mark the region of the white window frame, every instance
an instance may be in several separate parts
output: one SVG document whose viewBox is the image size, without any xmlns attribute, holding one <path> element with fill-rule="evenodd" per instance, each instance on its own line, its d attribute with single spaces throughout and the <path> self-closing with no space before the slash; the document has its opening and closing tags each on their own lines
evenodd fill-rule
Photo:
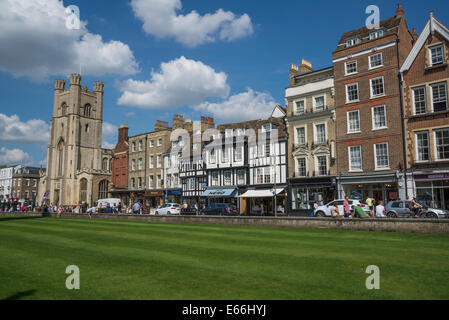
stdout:
<svg viewBox="0 0 449 320">
<path fill-rule="evenodd" d="M 327 140 L 328 142 L 328 137 L 327 122 L 322 122 L 318 123 L 314 123 L 313 126 L 314 134 L 313 138 L 314 144 L 318 144 L 325 143 Z M 325 131 L 325 137 L 324 142 L 318 142 L 317 139 L 317 131 L 316 129 L 318 125 L 324 125 Z"/>
<path fill-rule="evenodd" d="M 142 170 L 143 168 L 143 160 L 144 159 L 140 158 L 138 160 L 138 170 Z"/>
<path fill-rule="evenodd" d="M 215 151 L 217 151 L 213 148 L 211 148 L 208 153 L 209 161 L 210 164 L 215 164 L 216 162 L 217 155 Z M 212 151 L 213 153 L 213 159 L 212 156 Z"/>
<path fill-rule="evenodd" d="M 379 29 L 374 31 L 369 34 L 369 40 L 374 40 L 384 36 L 385 34 L 384 30 L 383 29 Z"/>
<path fill-rule="evenodd" d="M 345 85 L 346 99 L 346 103 L 352 103 L 359 102 L 360 100 L 360 93 L 358 85 L 358 82 L 354 82 L 346 84 Z M 357 94 L 358 98 L 354 100 L 349 100 L 348 87 L 353 85 L 356 85 L 357 87 Z"/>
<path fill-rule="evenodd" d="M 294 114 L 297 115 L 301 115 L 306 113 L 306 99 L 302 98 L 304 99 L 298 99 L 293 101 L 294 110 Z M 303 102 L 304 106 L 304 111 L 303 113 L 299 113 L 297 109 L 297 103 L 299 102 Z"/>
<path fill-rule="evenodd" d="M 132 152 L 136 152 L 136 142 L 134 142 L 136 141 L 132 142 Z"/>
<path fill-rule="evenodd" d="M 245 183 L 245 171 L 244 169 L 240 169 L 236 171 L 236 179 L 237 185 L 244 185 Z M 239 178 L 239 173 L 243 173 L 243 179 L 242 182 Z"/>
<path fill-rule="evenodd" d="M 346 76 L 349 75 L 357 74 L 358 72 L 358 61 L 356 60 L 349 60 L 351 61 L 346 61 L 344 65 L 345 65 L 345 74 Z M 352 64 L 350 63 L 355 63 L 355 68 L 356 70 L 352 72 L 348 72 L 348 64 Z"/>
<path fill-rule="evenodd" d="M 449 159 L 442 158 L 444 159 L 439 158 L 438 155 L 437 144 L 437 140 L 436 133 L 440 131 L 444 131 L 448 130 L 449 132 L 449 127 L 445 128 L 441 128 L 433 130 L 434 135 L 433 139 L 434 138 L 434 156 L 435 161 L 446 161 Z"/>
<path fill-rule="evenodd" d="M 143 150 L 143 144 L 142 140 L 139 140 L 138 145 L 138 150 L 141 151 Z"/>
<path fill-rule="evenodd" d="M 158 154 L 157 157 L 157 161 L 156 159 L 157 163 L 157 168 L 161 168 L 162 166 L 162 154 Z"/>
<path fill-rule="evenodd" d="M 444 63 L 445 61 L 445 57 L 444 46 L 443 44 L 440 44 L 431 46 L 428 48 L 429 52 L 429 58 L 430 66 L 439 65 Z M 432 59 L 432 50 L 437 48 L 441 48 L 442 54 L 441 53 L 442 61 L 440 62 L 434 63 Z"/>
<path fill-rule="evenodd" d="M 383 56 L 382 52 L 378 52 L 378 53 L 373 54 L 368 57 L 369 70 L 376 69 L 382 67 L 383 67 Z M 379 55 L 380 55 L 381 59 L 380 58 L 381 64 L 377 66 L 372 66 L 372 58 Z"/>
<path fill-rule="evenodd" d="M 150 140 L 150 148 L 153 148 L 154 146 L 154 140 Z"/>
<path fill-rule="evenodd" d="M 295 157 L 295 175 L 297 172 L 298 176 L 299 177 L 307 177 L 308 171 L 308 163 L 307 158 L 306 156 L 302 156 L 300 157 Z M 305 163 L 305 174 L 304 176 L 300 176 L 299 173 L 299 169 L 298 160 L 300 159 L 304 159 Z"/>
<path fill-rule="evenodd" d="M 380 76 L 378 77 L 377 77 L 369 79 L 370 81 L 370 98 L 375 98 L 382 97 L 386 95 L 385 88 L 385 81 L 384 76 Z M 372 84 L 374 80 L 379 80 L 377 79 L 382 79 L 383 89 L 383 93 L 378 95 L 374 95 L 373 92 L 373 88 Z"/>
<path fill-rule="evenodd" d="M 307 144 L 307 125 L 301 125 L 303 126 L 298 126 L 294 127 L 294 131 L 295 145 L 299 145 L 298 140 L 298 129 L 303 128 L 304 130 L 304 137 L 305 137 L 304 141 L 304 145 Z"/>
<path fill-rule="evenodd" d="M 375 143 L 373 144 L 374 152 L 374 158 L 375 170 L 389 170 L 390 168 L 390 164 L 389 147 L 389 143 L 387 142 L 378 142 L 380 143 Z M 388 162 L 388 166 L 384 167 L 379 167 L 377 161 L 377 151 L 376 146 L 383 144 L 384 144 L 388 147 L 386 148 L 388 157 L 387 158 Z"/>
<path fill-rule="evenodd" d="M 232 175 L 232 170 L 227 170 L 223 171 L 223 185 L 226 186 L 231 186 L 232 184 L 232 179 L 233 173 Z M 230 175 L 229 176 L 229 184 L 226 180 L 226 174 Z"/>
<path fill-rule="evenodd" d="M 313 106 L 313 110 L 314 112 L 318 112 L 325 111 L 326 109 L 326 96 L 325 94 L 321 94 L 319 95 L 313 96 L 312 98 Z M 322 97 L 323 99 L 323 110 L 317 111 L 316 106 L 316 100 L 317 98 L 321 98 Z"/>
<path fill-rule="evenodd" d="M 323 176 L 327 176 L 330 168 L 329 163 L 329 159 L 327 155 L 325 154 L 319 154 L 314 156 L 315 166 L 315 176 Z M 324 157 L 326 160 L 326 173 L 323 175 L 320 174 L 319 171 L 319 164 L 318 157 Z"/>
<path fill-rule="evenodd" d="M 361 131 L 360 111 L 360 110 L 361 109 L 355 109 L 357 110 L 353 110 L 347 111 L 347 134 L 360 133 Z M 351 131 L 350 128 L 350 123 L 349 114 L 356 112 L 357 112 L 358 116 L 358 120 L 359 126 L 358 130 L 354 131 Z"/>
<path fill-rule="evenodd" d="M 431 102 L 431 108 L 432 112 L 435 112 L 434 109 L 433 87 L 439 85 L 444 84 L 445 88 L 446 98 L 446 112 L 448 109 L 448 99 L 447 82 L 445 81 L 443 82 L 438 82 L 430 84 L 430 90 L 431 96 L 430 94 Z"/>
<path fill-rule="evenodd" d="M 362 146 L 360 145 L 356 145 L 352 146 L 348 146 L 348 153 L 349 171 L 352 172 L 362 172 L 363 170 L 363 161 Z M 351 148 L 355 148 L 357 147 L 360 151 L 360 168 L 352 168 L 351 157 Z"/>
<path fill-rule="evenodd" d="M 429 131 L 425 130 L 421 131 L 416 131 L 414 132 L 415 142 L 415 162 L 421 163 L 425 163 L 430 161 L 431 159 L 431 144 Z M 423 134 L 421 133 L 425 133 L 427 134 L 428 148 L 428 155 L 429 159 L 427 160 L 419 160 L 418 138 L 418 134 Z"/>
<path fill-rule="evenodd" d="M 158 138 L 157 142 L 157 146 L 162 146 L 162 138 Z"/>
<path fill-rule="evenodd" d="M 229 163 L 230 161 L 230 155 L 229 148 L 227 147 L 225 147 L 223 151 L 223 149 L 219 150 L 221 151 L 221 163 Z M 227 156 L 227 158 L 224 157 Z"/>
<path fill-rule="evenodd" d="M 425 85 L 423 86 L 419 86 L 411 88 L 412 92 L 413 114 L 415 115 L 419 115 L 427 113 L 427 89 Z M 416 105 L 415 94 L 415 90 L 419 90 L 417 89 L 424 89 L 424 102 L 425 112 L 423 113 L 416 113 Z M 433 104 L 432 105 L 433 107 Z"/>
<path fill-rule="evenodd" d="M 154 168 L 154 157 L 152 154 L 149 158 L 149 168 L 152 169 Z"/>
<path fill-rule="evenodd" d="M 135 159 L 132 159 L 131 164 L 131 170 L 134 171 L 136 170 L 136 163 Z"/>
<path fill-rule="evenodd" d="M 372 130 L 381 130 L 386 129 L 388 128 L 387 121 L 387 109 L 385 104 L 381 105 L 379 105 L 371 107 L 372 121 Z M 377 108 L 381 108 L 379 107 L 383 107 L 384 111 L 385 119 L 385 126 L 380 127 L 376 127 L 375 124 L 375 116 L 374 110 Z"/>
</svg>

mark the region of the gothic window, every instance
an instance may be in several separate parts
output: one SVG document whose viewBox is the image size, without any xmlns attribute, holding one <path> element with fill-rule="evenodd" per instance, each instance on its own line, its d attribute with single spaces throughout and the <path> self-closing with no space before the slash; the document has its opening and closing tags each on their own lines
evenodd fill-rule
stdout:
<svg viewBox="0 0 449 320">
<path fill-rule="evenodd" d="M 89 126 L 87 123 L 85 126 L 85 132 L 88 133 L 89 131 Z"/>
<path fill-rule="evenodd" d="M 91 106 L 90 104 L 86 104 L 84 108 L 84 116 L 89 117 L 91 116 Z"/>
<path fill-rule="evenodd" d="M 63 174 L 63 157 L 64 143 L 62 139 L 57 146 L 58 166 L 58 176 L 62 176 Z"/>
<path fill-rule="evenodd" d="M 81 203 L 87 202 L 87 180 L 88 179 L 84 178 L 80 180 L 80 199 Z"/>
<path fill-rule="evenodd" d="M 63 103 L 61 107 L 61 112 L 62 116 L 65 116 L 67 112 L 67 107 L 66 103 Z"/>
<path fill-rule="evenodd" d="M 98 195 L 99 199 L 103 199 L 107 198 L 108 194 L 108 181 L 106 180 L 102 180 L 99 184 L 99 191 Z"/>
<path fill-rule="evenodd" d="M 108 159 L 106 158 L 104 158 L 102 164 L 102 170 L 107 171 L 108 169 Z"/>
</svg>

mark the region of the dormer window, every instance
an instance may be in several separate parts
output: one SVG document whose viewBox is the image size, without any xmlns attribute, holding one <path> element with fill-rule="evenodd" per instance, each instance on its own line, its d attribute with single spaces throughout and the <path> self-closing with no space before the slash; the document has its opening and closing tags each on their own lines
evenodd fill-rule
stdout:
<svg viewBox="0 0 449 320">
<path fill-rule="evenodd" d="M 431 65 L 435 65 L 438 64 L 443 63 L 444 60 L 443 55 L 443 47 L 442 45 L 438 45 L 438 46 L 431 47 L 430 49 Z"/>
<path fill-rule="evenodd" d="M 372 32 L 371 32 L 369 36 L 370 41 L 371 40 L 379 38 L 383 36 L 384 34 L 384 30 L 377 30 Z"/>
<path fill-rule="evenodd" d="M 360 43 L 361 41 L 359 37 L 354 37 L 356 38 L 353 38 L 346 40 L 346 46 L 349 47 L 353 46 Z"/>
<path fill-rule="evenodd" d="M 270 123 L 266 123 L 268 124 L 264 124 L 263 127 L 263 131 L 266 132 L 270 132 L 272 128 L 272 124 Z"/>
</svg>

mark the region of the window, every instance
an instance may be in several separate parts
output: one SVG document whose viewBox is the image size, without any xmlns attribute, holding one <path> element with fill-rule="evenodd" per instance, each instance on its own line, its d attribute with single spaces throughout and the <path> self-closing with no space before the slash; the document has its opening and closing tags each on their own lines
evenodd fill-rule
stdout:
<svg viewBox="0 0 449 320">
<path fill-rule="evenodd" d="M 211 185 L 214 186 L 218 186 L 219 184 L 218 172 L 216 171 L 215 171 L 211 173 Z"/>
<path fill-rule="evenodd" d="M 29 191 L 25 191 L 25 199 L 29 199 Z"/>
<path fill-rule="evenodd" d="M 142 158 L 141 157 L 138 161 L 138 169 L 141 170 L 142 170 L 143 164 Z"/>
<path fill-rule="evenodd" d="M 314 110 L 318 112 L 321 111 L 325 110 L 325 98 L 324 96 L 314 97 Z"/>
<path fill-rule="evenodd" d="M 236 162 L 238 162 L 242 161 L 242 147 L 236 147 L 234 150 L 234 157 Z"/>
<path fill-rule="evenodd" d="M 297 161 L 297 173 L 299 177 L 305 177 L 307 175 L 306 164 L 306 158 L 298 158 Z"/>
<path fill-rule="evenodd" d="M 142 188 L 142 179 L 140 176 L 138 179 L 138 187 L 139 189 Z"/>
<path fill-rule="evenodd" d="M 154 146 L 154 140 L 150 140 L 150 147 L 153 148 Z"/>
<path fill-rule="evenodd" d="M 301 128 L 296 128 L 297 136 L 297 144 L 300 145 L 305 145 L 306 143 L 305 131 L 305 127 L 299 127 Z"/>
<path fill-rule="evenodd" d="M 162 188 L 162 180 L 161 175 L 157 175 L 157 188 L 160 188 L 158 189 Z"/>
<path fill-rule="evenodd" d="M 138 144 L 139 151 L 142 151 L 142 140 L 140 140 Z"/>
<path fill-rule="evenodd" d="M 376 106 L 372 108 L 372 115 L 373 129 L 382 129 L 387 127 L 386 118 L 386 109 L 385 105 L 380 105 L 382 106 Z"/>
<path fill-rule="evenodd" d="M 245 184 L 245 170 L 238 170 L 237 173 L 237 183 L 238 185 L 242 185 Z"/>
<path fill-rule="evenodd" d="M 225 148 L 226 149 L 222 149 L 222 163 L 228 163 L 229 161 L 229 149 Z"/>
<path fill-rule="evenodd" d="M 214 164 L 216 160 L 215 153 L 215 149 L 212 148 L 209 153 L 209 163 Z"/>
<path fill-rule="evenodd" d="M 272 124 L 271 123 L 267 123 L 263 125 L 262 128 L 263 130 L 261 131 L 266 132 L 270 132 L 272 128 Z"/>
<path fill-rule="evenodd" d="M 167 161 L 167 168 L 171 168 L 172 166 L 172 164 L 171 157 L 169 156 L 166 157 Z"/>
<path fill-rule="evenodd" d="M 33 187 L 37 187 L 37 181 L 35 178 L 33 181 Z"/>
<path fill-rule="evenodd" d="M 133 142 L 132 145 L 132 152 L 135 152 L 136 150 L 136 142 Z"/>
<path fill-rule="evenodd" d="M 131 168 L 132 166 L 132 171 L 135 171 L 136 169 L 136 161 L 134 158 L 132 161 L 132 165 Z"/>
<path fill-rule="evenodd" d="M 382 76 L 383 77 L 379 77 L 371 79 L 370 80 L 371 94 L 371 98 L 376 97 L 383 95 L 384 95 L 384 77 Z"/>
<path fill-rule="evenodd" d="M 232 181 L 232 171 L 229 170 L 224 172 L 224 185 L 228 186 L 231 185 Z"/>
<path fill-rule="evenodd" d="M 316 133 L 315 138 L 315 143 L 325 143 L 326 141 L 326 135 L 325 124 L 318 124 L 316 125 L 315 126 Z"/>
<path fill-rule="evenodd" d="M 266 167 L 263 169 L 264 175 L 263 174 L 264 178 L 264 183 L 270 183 L 271 181 L 271 169 L 270 167 Z"/>
<path fill-rule="evenodd" d="M 382 66 L 383 64 L 383 62 L 382 53 L 376 53 L 378 54 L 374 54 L 370 56 L 369 57 L 369 63 L 370 69 L 376 68 Z"/>
<path fill-rule="evenodd" d="M 358 88 L 358 83 L 353 83 L 346 85 L 346 97 L 347 103 L 360 100 L 359 99 Z"/>
<path fill-rule="evenodd" d="M 132 178 L 131 181 L 131 185 L 134 190 L 135 187 L 135 178 Z"/>
<path fill-rule="evenodd" d="M 157 146 L 162 146 L 162 140 L 163 139 L 159 138 L 157 144 Z"/>
<path fill-rule="evenodd" d="M 154 168 L 154 156 L 150 156 L 149 159 L 149 168 Z"/>
<path fill-rule="evenodd" d="M 354 110 L 352 111 L 348 111 L 347 113 L 348 129 L 348 133 L 351 133 L 360 132 L 360 114 L 359 110 Z"/>
<path fill-rule="evenodd" d="M 423 87 L 415 88 L 413 90 L 414 109 L 414 113 L 415 115 L 422 114 L 426 113 L 426 89 L 423 85 Z"/>
<path fill-rule="evenodd" d="M 161 168 L 162 164 L 162 155 L 158 154 L 160 155 L 157 155 L 157 167 L 160 168 Z"/>
<path fill-rule="evenodd" d="M 30 179 L 26 179 L 26 186 L 30 186 Z"/>
<path fill-rule="evenodd" d="M 436 159 L 440 160 L 445 159 L 449 159 L 449 128 L 444 128 L 446 129 L 436 130 L 435 133 L 436 157 Z"/>
<path fill-rule="evenodd" d="M 19 188 L 21 185 L 21 179 L 18 179 L 17 181 L 18 183 Z"/>
<path fill-rule="evenodd" d="M 416 160 L 419 161 L 427 161 L 430 159 L 429 148 L 429 134 L 426 130 L 422 132 L 418 132 L 414 135 L 416 135 Z"/>
<path fill-rule="evenodd" d="M 317 159 L 317 168 L 318 170 L 317 175 L 322 176 L 326 175 L 328 174 L 327 169 L 327 157 L 325 156 L 318 156 Z"/>
<path fill-rule="evenodd" d="M 89 117 L 91 116 L 91 106 L 90 104 L 86 104 L 84 108 L 84 116 Z"/>
<path fill-rule="evenodd" d="M 357 73 L 357 60 L 353 60 L 345 63 L 345 71 L 346 75 L 354 74 Z"/>
<path fill-rule="evenodd" d="M 389 160 L 388 147 L 388 143 L 378 143 L 374 145 L 375 151 L 375 165 L 376 169 L 390 168 L 389 167 Z"/>
<path fill-rule="evenodd" d="M 350 146 L 349 149 L 349 170 L 351 171 L 362 170 L 362 161 L 361 146 L 359 145 L 357 146 Z"/>
<path fill-rule="evenodd" d="M 353 46 L 360 43 L 361 42 L 360 38 L 356 37 L 356 38 L 347 39 L 346 42 L 346 46 L 348 47 Z"/>
<path fill-rule="evenodd" d="M 149 176 L 149 188 L 152 189 L 154 188 L 154 176 Z"/>
<path fill-rule="evenodd" d="M 444 62 L 443 51 L 443 46 L 441 45 L 433 47 L 430 48 L 431 64 L 432 65 L 434 65 L 439 64 Z"/>
<path fill-rule="evenodd" d="M 106 180 L 104 180 L 99 183 L 99 191 L 98 195 L 99 199 L 103 199 L 108 198 L 108 183 L 110 183 Z"/>
<path fill-rule="evenodd" d="M 301 115 L 299 114 L 304 114 L 305 112 L 305 102 L 306 101 L 303 100 L 295 102 L 296 108 L 296 114 Z"/>
<path fill-rule="evenodd" d="M 431 85 L 432 91 L 432 100 L 433 112 L 436 112 L 443 111 L 447 110 L 447 100 L 446 83 L 445 82 Z"/>
<path fill-rule="evenodd" d="M 370 41 L 371 40 L 379 38 L 383 36 L 384 35 L 384 31 L 382 30 L 378 30 L 371 32 L 369 36 Z"/>
</svg>

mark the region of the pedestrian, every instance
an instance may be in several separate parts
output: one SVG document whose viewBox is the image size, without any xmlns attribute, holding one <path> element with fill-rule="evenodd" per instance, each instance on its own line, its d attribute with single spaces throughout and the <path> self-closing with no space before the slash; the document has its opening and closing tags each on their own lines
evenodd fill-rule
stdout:
<svg viewBox="0 0 449 320">
<path fill-rule="evenodd" d="M 331 216 L 335 218 L 339 218 L 344 217 L 340 214 L 338 204 L 337 202 L 334 202 L 333 206 L 331 208 Z"/>
<path fill-rule="evenodd" d="M 358 215 L 359 218 L 369 218 L 369 216 L 363 209 L 360 205 L 361 204 L 357 204 L 354 208 L 354 213 Z"/>
<path fill-rule="evenodd" d="M 199 214 L 199 209 L 197 201 L 195 204 L 195 210 L 197 217 Z"/>
<path fill-rule="evenodd" d="M 117 207 L 117 213 L 120 214 L 122 210 L 122 205 L 120 201 Z"/>
<path fill-rule="evenodd" d="M 370 215 L 373 216 L 374 216 L 374 205 L 373 203 L 374 199 L 373 199 L 368 196 L 365 202 L 368 206 L 370 210 Z"/>
<path fill-rule="evenodd" d="M 140 210 L 140 204 L 138 202 L 135 202 L 134 206 L 133 204 L 133 213 L 135 214 L 139 214 Z"/>
<path fill-rule="evenodd" d="M 383 206 L 383 202 L 384 201 L 380 200 L 378 205 L 376 207 L 376 212 L 375 216 L 378 218 L 383 218 L 387 217 L 385 215 L 385 207 Z"/>
<path fill-rule="evenodd" d="M 344 210 L 344 217 L 347 218 L 352 219 L 352 216 L 349 204 L 349 197 L 347 196 L 345 196 L 345 199 L 343 204 Z"/>
<path fill-rule="evenodd" d="M 314 203 L 314 209 L 315 211 L 318 207 L 318 204 L 316 200 Z"/>
</svg>

